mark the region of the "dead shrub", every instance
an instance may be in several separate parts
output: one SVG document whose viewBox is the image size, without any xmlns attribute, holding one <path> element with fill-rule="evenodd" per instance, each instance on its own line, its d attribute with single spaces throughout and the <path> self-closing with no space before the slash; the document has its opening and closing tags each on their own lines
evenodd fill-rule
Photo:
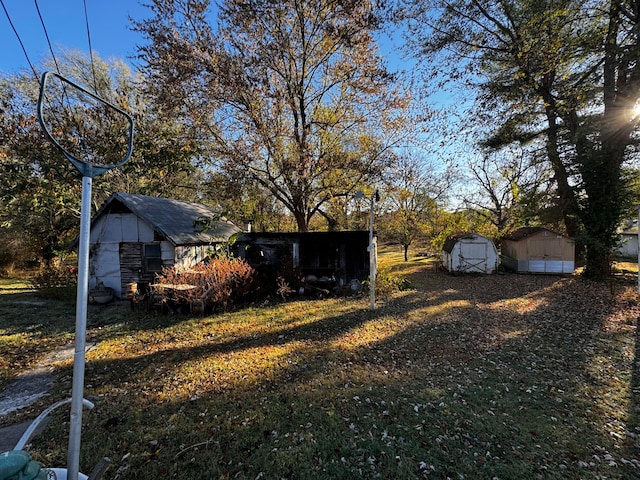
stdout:
<svg viewBox="0 0 640 480">
<path fill-rule="evenodd" d="M 33 286 L 37 289 L 40 296 L 53 299 L 73 299 L 76 292 L 77 286 L 77 275 L 75 269 L 59 264 L 43 267 L 31 280 Z"/>
<path fill-rule="evenodd" d="M 255 271 L 244 259 L 226 258 L 211 258 L 192 267 L 186 268 L 176 266 L 164 269 L 162 275 L 157 279 L 157 283 L 163 286 L 159 289 L 168 302 L 180 305 L 187 304 L 193 312 L 194 309 L 203 312 L 219 308 L 225 308 L 230 304 L 243 299 L 252 291 L 255 279 Z"/>
</svg>

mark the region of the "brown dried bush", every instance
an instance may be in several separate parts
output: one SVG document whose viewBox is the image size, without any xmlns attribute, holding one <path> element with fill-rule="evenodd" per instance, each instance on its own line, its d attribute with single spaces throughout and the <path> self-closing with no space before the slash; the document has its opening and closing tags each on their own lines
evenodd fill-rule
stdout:
<svg viewBox="0 0 640 480">
<path fill-rule="evenodd" d="M 252 290 L 255 279 L 255 271 L 244 259 L 225 258 L 211 258 L 192 267 L 186 268 L 176 266 L 164 269 L 162 274 L 157 280 L 157 284 L 161 285 L 157 292 L 167 296 L 166 301 L 180 305 L 185 304 L 189 305 L 191 311 L 210 311 L 216 308 L 225 307 L 246 297 Z"/>
</svg>

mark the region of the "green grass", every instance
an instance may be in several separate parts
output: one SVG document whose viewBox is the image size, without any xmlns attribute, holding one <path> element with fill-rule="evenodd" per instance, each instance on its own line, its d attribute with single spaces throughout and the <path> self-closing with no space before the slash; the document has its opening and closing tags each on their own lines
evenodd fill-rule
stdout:
<svg viewBox="0 0 640 480">
<path fill-rule="evenodd" d="M 90 309 L 88 338 L 99 343 L 87 356 L 86 395 L 96 399 L 96 408 L 84 416 L 81 467 L 86 472 L 104 455 L 114 461 L 105 478 L 248 479 L 418 478 L 583 479 L 640 477 L 639 435 L 640 377 L 635 365 L 637 301 L 636 284 L 598 285 L 573 277 L 509 275 L 453 276 L 436 270 L 428 258 L 413 258 L 403 263 L 401 252 L 382 250 L 380 265 L 409 279 L 412 289 L 394 294 L 370 312 L 368 297 L 276 302 L 206 317 L 156 316 L 131 311 L 126 303 Z M 0 357 L 18 365 L 28 365 L 18 350 L 26 349 L 36 356 L 71 338 L 73 307 L 56 301 L 29 314 L 15 304 L 33 293 L 13 293 L 3 288 L 0 303 L 2 322 Z M 30 449 L 45 465 L 65 465 L 69 413 L 60 412 Z M 6 423 L 27 418 L 70 392 L 71 364 L 58 364 L 58 379 L 51 396 L 37 405 L 1 420 Z"/>
</svg>

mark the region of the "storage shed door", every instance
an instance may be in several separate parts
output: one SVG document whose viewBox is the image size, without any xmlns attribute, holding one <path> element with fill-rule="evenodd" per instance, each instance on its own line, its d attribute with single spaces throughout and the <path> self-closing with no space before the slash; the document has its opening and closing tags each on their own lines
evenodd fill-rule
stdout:
<svg viewBox="0 0 640 480">
<path fill-rule="evenodd" d="M 537 273 L 558 273 L 562 272 L 562 238 L 543 237 L 530 239 L 528 249 L 529 271 Z"/>
<path fill-rule="evenodd" d="M 488 246 L 486 242 L 478 242 L 464 239 L 460 241 L 460 261 L 459 270 L 465 272 L 486 272 L 487 268 Z"/>
</svg>

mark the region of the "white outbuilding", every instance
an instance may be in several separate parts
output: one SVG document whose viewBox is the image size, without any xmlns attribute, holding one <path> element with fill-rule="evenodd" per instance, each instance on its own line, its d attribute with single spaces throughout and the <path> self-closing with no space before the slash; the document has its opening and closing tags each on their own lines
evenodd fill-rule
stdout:
<svg viewBox="0 0 640 480">
<path fill-rule="evenodd" d="M 467 233 L 449 236 L 444 245 L 442 253 L 442 262 L 445 268 L 451 272 L 464 273 L 482 273 L 491 274 L 497 271 L 499 255 L 495 246 L 492 240 L 476 233 Z"/>
<path fill-rule="evenodd" d="M 93 289 L 100 285 L 110 288 L 116 298 L 127 298 L 133 293 L 133 286 L 143 283 L 152 283 L 163 268 L 178 265 L 189 267 L 206 258 L 210 252 L 216 252 L 216 246 L 227 241 L 241 229 L 219 215 L 217 211 L 209 206 L 178 200 L 117 192 L 110 196 L 91 220 L 89 271 L 89 288 Z"/>
</svg>

